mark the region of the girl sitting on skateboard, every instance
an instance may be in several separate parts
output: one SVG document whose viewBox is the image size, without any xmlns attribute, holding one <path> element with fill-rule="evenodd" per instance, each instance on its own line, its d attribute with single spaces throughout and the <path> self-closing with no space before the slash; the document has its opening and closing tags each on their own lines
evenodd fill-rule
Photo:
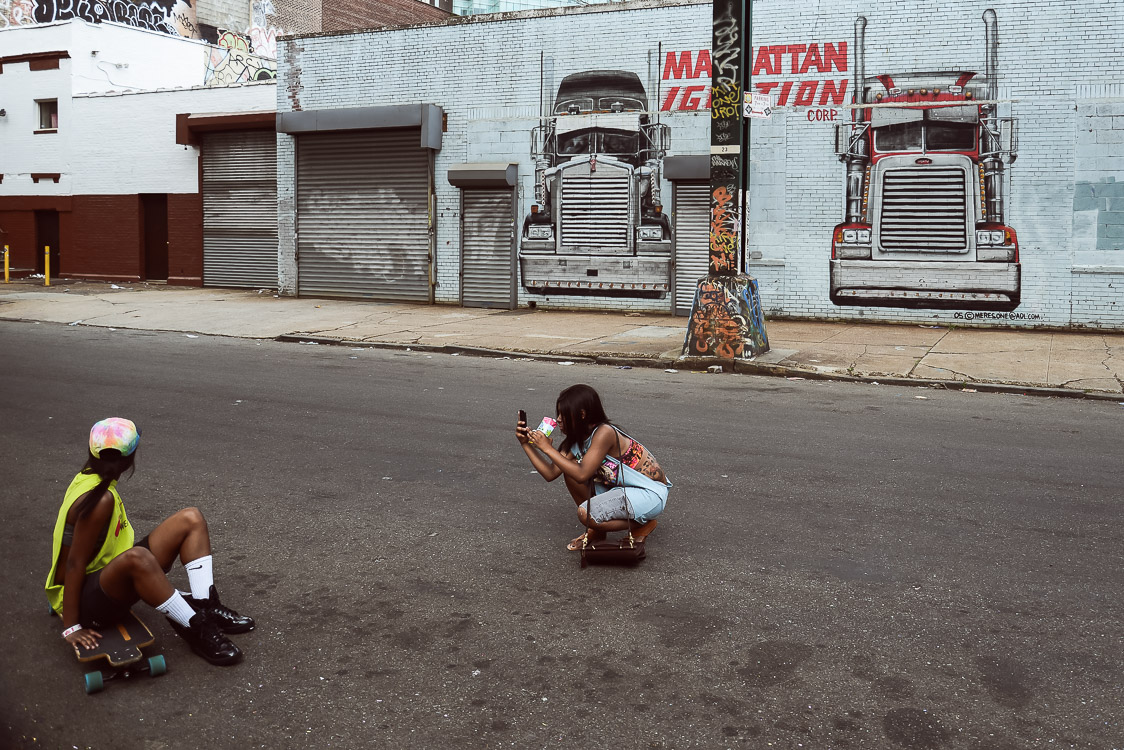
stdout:
<svg viewBox="0 0 1124 750">
<path fill-rule="evenodd" d="M 134 534 L 116 486 L 122 474 L 133 471 L 139 434 L 133 422 L 117 417 L 95 423 L 90 434 L 88 459 L 67 490 L 54 527 L 52 565 L 45 587 L 51 608 L 63 617 L 63 638 L 74 647 L 96 648 L 100 633 L 95 629 L 110 626 L 127 615 L 133 603 L 141 599 L 166 615 L 174 629 L 189 643 L 194 651 L 213 664 L 230 665 L 241 659 L 241 652 L 224 634 L 252 631 L 255 621 L 222 605 L 213 582 L 211 550 L 206 520 L 196 507 L 178 511 L 134 545 Z M 177 556 L 187 570 L 192 595 L 185 597 L 173 587 L 166 576 Z"/>
<path fill-rule="evenodd" d="M 642 445 L 612 424 L 606 415 L 598 393 L 590 385 L 578 384 L 562 390 L 556 402 L 557 423 L 566 435 L 558 449 L 554 448 L 552 438 L 537 430 L 529 430 L 522 420 L 517 420 L 516 435 L 533 467 L 549 482 L 563 476 L 568 491 L 577 505 L 578 519 L 588 530 L 566 546 L 571 551 L 580 549 L 583 541 L 594 542 L 605 538 L 607 532 L 630 530 L 634 538 L 641 542 L 656 526 L 655 518 L 663 511 L 671 484 L 651 453 Z"/>
</svg>

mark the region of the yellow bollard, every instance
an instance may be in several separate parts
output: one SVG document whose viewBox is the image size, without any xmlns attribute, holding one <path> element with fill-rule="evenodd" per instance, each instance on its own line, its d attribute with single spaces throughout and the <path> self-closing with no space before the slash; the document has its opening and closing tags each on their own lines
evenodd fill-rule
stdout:
<svg viewBox="0 0 1124 750">
<path fill-rule="evenodd" d="M 9 264 L 9 245 L 4 245 L 4 283 L 10 283 Z"/>
<path fill-rule="evenodd" d="M 45 266 L 45 286 L 50 286 L 50 270 L 49 266 L 50 260 L 50 251 L 49 246 L 45 246 L 45 256 L 44 260 Z"/>
</svg>

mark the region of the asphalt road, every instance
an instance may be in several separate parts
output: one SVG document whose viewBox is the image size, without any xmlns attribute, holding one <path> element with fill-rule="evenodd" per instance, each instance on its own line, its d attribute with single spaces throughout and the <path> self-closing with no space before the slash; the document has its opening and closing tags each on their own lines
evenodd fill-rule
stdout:
<svg viewBox="0 0 1124 750">
<path fill-rule="evenodd" d="M 1124 747 L 1121 489 L 1124 407 L 1112 403 L 476 358 L 47 325 L 0 323 L 0 445 L 4 458 L 0 563 L 8 605 L 0 609 L 0 748 L 533 748 L 562 746 L 640 748 L 937 748 L 981 750 Z M 136 474 L 121 489 L 139 536 L 179 507 L 198 505 L 209 519 L 223 600 L 257 618 L 257 631 L 236 637 L 247 658 L 234 668 L 213 668 L 191 653 L 160 616 L 142 607 L 170 668 L 166 676 L 111 685 L 96 697 L 83 694 L 82 668 L 59 639 L 59 620 L 47 617 L 42 587 L 49 564 L 51 528 L 65 487 L 83 463 L 87 428 L 110 414 L 133 418 L 143 429 Z M 612 418 L 649 445 L 676 485 L 639 569 L 581 568 L 563 544 L 579 530 L 565 488 L 534 476 L 512 434 L 515 411 L 551 415 L 557 391 L 577 381 L 597 386 Z"/>
</svg>

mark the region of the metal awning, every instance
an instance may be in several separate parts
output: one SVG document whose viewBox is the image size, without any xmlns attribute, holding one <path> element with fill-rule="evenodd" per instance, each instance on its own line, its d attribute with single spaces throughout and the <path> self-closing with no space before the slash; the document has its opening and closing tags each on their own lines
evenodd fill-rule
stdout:
<svg viewBox="0 0 1124 750">
<path fill-rule="evenodd" d="M 710 180 L 710 157 L 706 155 L 680 155 L 678 156 L 668 156 L 663 160 L 664 172 L 665 177 L 671 181 L 681 181 Z"/>
<path fill-rule="evenodd" d="M 517 185 L 518 165 L 514 163 L 481 162 L 459 164 L 451 166 L 448 171 L 448 180 L 451 185 L 461 188 L 503 188 Z"/>
<path fill-rule="evenodd" d="M 295 135 L 323 132 L 409 128 L 420 128 L 421 136 L 420 147 L 440 151 L 444 126 L 444 112 L 440 106 L 424 104 L 411 104 L 280 112 L 277 116 L 277 132 Z"/>
</svg>

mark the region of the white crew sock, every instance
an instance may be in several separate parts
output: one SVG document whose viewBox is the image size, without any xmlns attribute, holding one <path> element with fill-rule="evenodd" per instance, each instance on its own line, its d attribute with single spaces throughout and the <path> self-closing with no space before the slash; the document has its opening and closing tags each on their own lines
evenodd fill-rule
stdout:
<svg viewBox="0 0 1124 750">
<path fill-rule="evenodd" d="M 187 573 L 191 590 L 191 594 L 194 599 L 204 600 L 210 597 L 210 589 L 213 584 L 212 555 L 207 555 L 184 563 Z"/>
<path fill-rule="evenodd" d="M 165 614 L 170 618 L 182 626 L 187 627 L 191 618 L 197 613 L 181 595 L 179 591 L 175 591 L 171 597 L 162 604 L 157 606 L 156 609 Z"/>
</svg>

